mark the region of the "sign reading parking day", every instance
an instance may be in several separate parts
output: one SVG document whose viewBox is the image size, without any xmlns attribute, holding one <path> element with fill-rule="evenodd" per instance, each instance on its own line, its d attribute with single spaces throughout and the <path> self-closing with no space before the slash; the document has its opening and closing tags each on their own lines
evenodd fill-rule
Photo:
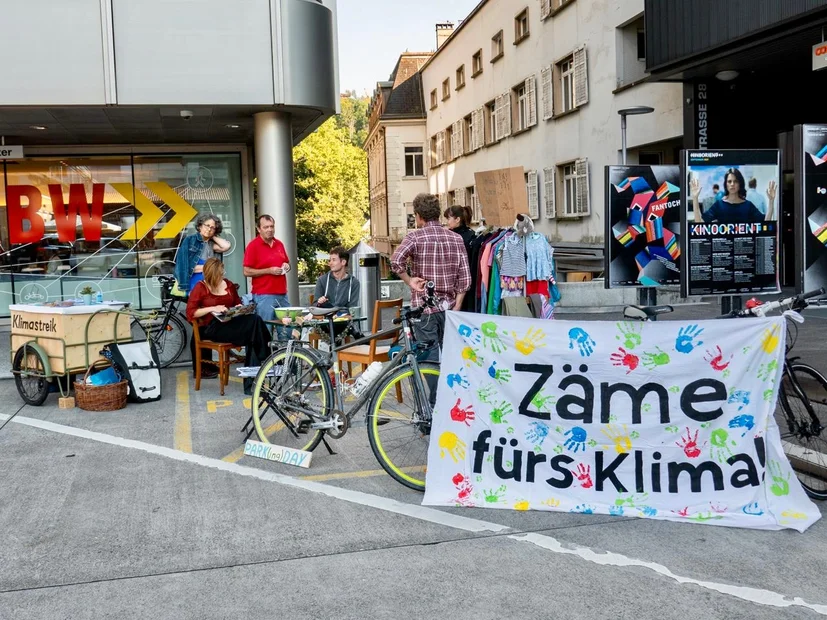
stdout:
<svg viewBox="0 0 827 620">
<path fill-rule="evenodd" d="M 439 386 L 430 443 L 424 504 L 609 514 L 772 530 L 787 528 L 805 531 L 821 514 L 802 489 L 784 453 L 773 413 L 783 365 L 785 330 L 784 317 L 741 320 L 735 330 L 731 321 L 625 323 L 553 321 L 448 312 Z"/>
</svg>

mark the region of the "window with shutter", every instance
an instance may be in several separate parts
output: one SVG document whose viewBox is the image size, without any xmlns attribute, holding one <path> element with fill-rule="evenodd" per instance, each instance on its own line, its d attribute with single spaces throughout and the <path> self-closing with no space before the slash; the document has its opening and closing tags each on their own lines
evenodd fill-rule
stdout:
<svg viewBox="0 0 827 620">
<path fill-rule="evenodd" d="M 536 76 L 534 74 L 525 80 L 525 88 L 527 95 L 527 108 L 528 106 L 527 123 L 528 128 L 537 124 L 537 113 L 536 90 Z"/>
<path fill-rule="evenodd" d="M 466 192 L 465 188 L 459 188 L 455 190 L 455 197 L 454 204 L 460 206 L 466 206 Z"/>
<path fill-rule="evenodd" d="M 526 185 L 529 216 L 533 219 L 539 218 L 539 207 L 538 184 L 537 172 L 532 170 L 526 173 Z"/>
<path fill-rule="evenodd" d="M 512 122 L 511 99 L 511 93 L 509 91 L 504 94 L 501 97 L 503 101 L 501 115 L 503 123 L 503 137 L 511 136 L 512 130 Z"/>
<path fill-rule="evenodd" d="M 472 112 L 473 138 L 474 143 L 471 149 L 476 150 L 480 148 L 484 145 L 485 137 L 484 139 L 485 130 L 484 123 L 485 119 L 484 108 L 480 108 Z"/>
<path fill-rule="evenodd" d="M 588 103 L 589 98 L 588 89 L 588 78 L 587 55 L 585 46 L 582 46 L 573 53 L 574 63 L 575 99 L 574 103 L 576 108 Z"/>
<path fill-rule="evenodd" d="M 436 134 L 437 139 L 436 142 L 436 148 L 437 166 L 445 162 L 445 150 L 444 145 L 445 133 L 444 129 Z"/>
<path fill-rule="evenodd" d="M 472 222 L 475 223 L 479 222 L 481 219 L 480 207 L 478 198 L 476 192 L 476 186 L 468 187 L 468 194 L 470 194 L 470 204 L 472 211 Z"/>
<path fill-rule="evenodd" d="M 551 0 L 540 0 L 540 16 L 541 20 L 544 20 L 550 16 L 551 12 Z"/>
<path fill-rule="evenodd" d="M 543 169 L 544 193 L 544 209 L 545 217 L 549 219 L 555 219 L 556 215 L 555 208 L 555 202 L 556 196 L 555 191 L 555 183 L 556 169 L 553 167 Z"/>
<path fill-rule="evenodd" d="M 547 120 L 553 117 L 553 99 L 552 66 L 550 65 L 541 69 L 541 89 L 542 111 L 542 116 L 543 120 Z"/>
<path fill-rule="evenodd" d="M 498 95 L 495 99 L 494 109 L 495 129 L 495 140 L 501 140 L 504 136 L 503 101 L 502 95 Z"/>
<path fill-rule="evenodd" d="M 576 193 L 576 214 L 580 216 L 590 215 L 589 181 L 588 168 L 588 159 L 580 159 L 575 162 L 575 169 L 577 190 Z"/>
<path fill-rule="evenodd" d="M 453 123 L 452 146 L 452 158 L 455 159 L 463 155 L 463 143 L 464 145 L 463 129 L 464 121 L 460 120 Z"/>
<path fill-rule="evenodd" d="M 443 193 L 439 195 L 439 202 L 442 213 L 448 206 L 448 195 L 447 193 Z"/>
</svg>

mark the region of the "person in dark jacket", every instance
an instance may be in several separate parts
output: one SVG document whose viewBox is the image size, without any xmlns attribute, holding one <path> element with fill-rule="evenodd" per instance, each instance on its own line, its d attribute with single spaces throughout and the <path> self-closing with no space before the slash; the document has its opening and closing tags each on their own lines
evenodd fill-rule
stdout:
<svg viewBox="0 0 827 620">
<path fill-rule="evenodd" d="M 448 228 L 462 237 L 465 249 L 468 256 L 470 266 L 471 250 L 471 241 L 476 237 L 476 232 L 469 227 L 472 215 L 471 207 L 455 205 L 446 209 L 443 214 L 446 219 Z M 472 292 L 463 297 L 462 310 L 470 312 L 474 310 L 474 296 Z"/>
</svg>

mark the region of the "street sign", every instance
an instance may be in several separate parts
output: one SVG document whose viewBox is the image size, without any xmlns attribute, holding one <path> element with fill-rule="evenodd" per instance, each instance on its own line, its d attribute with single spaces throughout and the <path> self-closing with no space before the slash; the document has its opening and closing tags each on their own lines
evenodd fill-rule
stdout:
<svg viewBox="0 0 827 620">
<path fill-rule="evenodd" d="M 22 159 L 24 156 L 23 149 L 23 145 L 4 145 L 0 147 L 0 160 Z"/>
<path fill-rule="evenodd" d="M 814 45 L 812 49 L 812 70 L 815 71 L 827 68 L 827 42 L 822 42 Z"/>
</svg>

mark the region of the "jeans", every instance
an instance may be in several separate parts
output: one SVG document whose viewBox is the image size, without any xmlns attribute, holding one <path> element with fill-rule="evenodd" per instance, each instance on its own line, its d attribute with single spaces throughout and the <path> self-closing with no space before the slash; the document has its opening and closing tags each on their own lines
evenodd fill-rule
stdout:
<svg viewBox="0 0 827 620">
<path fill-rule="evenodd" d="M 444 334 L 445 316 L 445 312 L 435 312 L 431 314 L 422 314 L 419 324 L 414 324 L 414 333 L 418 342 L 431 342 L 432 346 L 427 352 L 427 354 L 417 358 L 419 359 L 439 363 L 442 344 Z M 426 375 L 426 382 L 429 392 L 429 401 L 432 407 L 436 404 L 438 377 L 431 375 Z"/>
<path fill-rule="evenodd" d="M 264 295 L 254 294 L 253 299 L 256 303 L 256 314 L 265 321 L 272 321 L 275 319 L 274 308 L 287 307 L 290 305 L 287 294 L 275 295 Z M 277 326 L 275 330 L 278 340 L 285 341 L 289 339 L 291 330 L 289 327 Z"/>
</svg>

